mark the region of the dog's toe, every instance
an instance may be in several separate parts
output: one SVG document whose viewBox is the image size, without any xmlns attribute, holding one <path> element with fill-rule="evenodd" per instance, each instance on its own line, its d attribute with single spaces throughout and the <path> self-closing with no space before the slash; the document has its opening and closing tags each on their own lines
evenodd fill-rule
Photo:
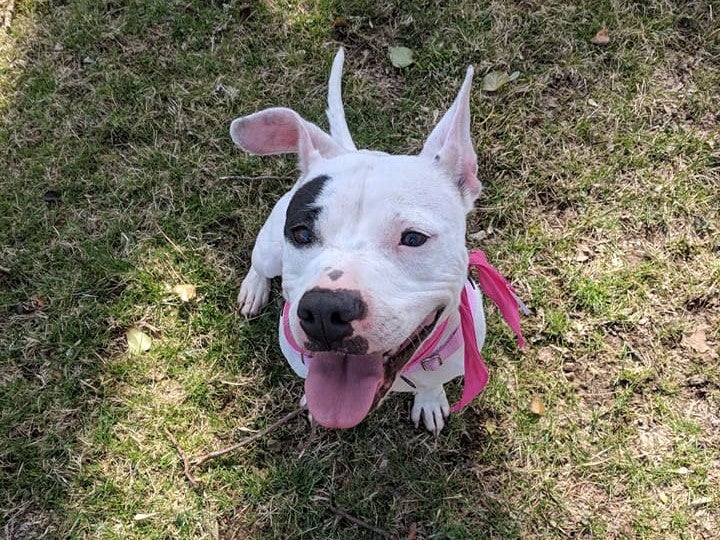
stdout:
<svg viewBox="0 0 720 540">
<path fill-rule="evenodd" d="M 303 394 L 302 398 L 300 399 L 299 406 L 302 407 L 307 407 L 307 399 L 306 394 Z M 314 420 L 312 415 L 308 409 L 307 411 L 307 417 L 310 424 L 312 425 L 314 424 Z"/>
<path fill-rule="evenodd" d="M 243 281 L 237 299 L 241 314 L 247 317 L 256 315 L 267 303 L 269 299 L 270 287 L 270 280 L 262 276 L 251 267 L 247 275 Z"/>
<path fill-rule="evenodd" d="M 411 413 L 411 418 L 416 428 L 418 427 L 421 418 L 426 429 L 437 436 L 443 428 L 445 424 L 445 419 L 449 416 L 450 408 L 443 386 L 428 390 L 419 391 L 415 394 L 415 398 Z"/>
</svg>

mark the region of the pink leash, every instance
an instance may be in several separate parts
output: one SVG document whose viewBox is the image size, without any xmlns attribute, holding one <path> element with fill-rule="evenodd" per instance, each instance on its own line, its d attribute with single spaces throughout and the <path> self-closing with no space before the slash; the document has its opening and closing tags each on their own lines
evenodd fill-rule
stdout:
<svg viewBox="0 0 720 540">
<path fill-rule="evenodd" d="M 517 336 L 518 346 L 523 349 L 525 343 L 521 333 L 519 311 L 529 314 L 529 310 L 519 298 L 510 284 L 487 260 L 484 252 L 477 250 L 469 252 L 469 267 L 477 269 L 478 283 L 484 294 L 490 298 L 497 306 L 503 318 Z M 486 386 L 489 378 L 487 367 L 477 344 L 474 324 L 467 297 L 466 291 L 463 290 L 460 306 L 461 328 L 465 345 L 464 367 L 465 371 L 463 391 L 459 402 L 450 407 L 453 412 L 459 411 L 474 399 Z"/>
</svg>

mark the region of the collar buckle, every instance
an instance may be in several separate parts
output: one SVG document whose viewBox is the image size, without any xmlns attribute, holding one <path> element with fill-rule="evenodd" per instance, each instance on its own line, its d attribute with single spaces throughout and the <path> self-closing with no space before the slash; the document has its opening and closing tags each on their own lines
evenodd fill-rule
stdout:
<svg viewBox="0 0 720 540">
<path fill-rule="evenodd" d="M 421 366 L 424 371 L 430 371 L 430 372 L 438 370 L 444 363 L 443 359 L 440 354 L 436 353 L 424 359 L 420 362 Z"/>
</svg>

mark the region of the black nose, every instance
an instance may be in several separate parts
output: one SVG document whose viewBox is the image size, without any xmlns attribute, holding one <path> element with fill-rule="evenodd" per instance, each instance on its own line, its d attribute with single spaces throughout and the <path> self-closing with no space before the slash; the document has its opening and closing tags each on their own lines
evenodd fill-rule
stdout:
<svg viewBox="0 0 720 540">
<path fill-rule="evenodd" d="M 297 311 L 300 321 L 300 325 L 312 342 L 313 349 L 320 350 L 333 350 L 342 346 L 342 340 L 353 333 L 351 322 L 364 317 L 367 311 L 366 305 L 358 291 L 342 289 L 336 290 L 315 288 L 306 292 L 299 301 Z"/>
</svg>

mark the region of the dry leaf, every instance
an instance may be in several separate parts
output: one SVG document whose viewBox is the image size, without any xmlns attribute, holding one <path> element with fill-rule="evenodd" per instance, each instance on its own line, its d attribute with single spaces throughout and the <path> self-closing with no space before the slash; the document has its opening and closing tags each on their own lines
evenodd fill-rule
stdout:
<svg viewBox="0 0 720 540">
<path fill-rule="evenodd" d="M 152 340 L 150 336 L 146 334 L 136 327 L 131 327 L 126 334 L 128 345 L 128 351 L 130 354 L 137 355 L 147 351 L 151 348 Z"/>
<path fill-rule="evenodd" d="M 406 539 L 409 540 L 415 540 L 417 537 L 417 526 L 418 528 L 417 522 L 412 522 L 409 527 Z"/>
<path fill-rule="evenodd" d="M 488 434 L 492 435 L 496 430 L 497 426 L 494 420 L 490 418 L 489 418 L 485 420 L 485 428 Z"/>
<path fill-rule="evenodd" d="M 348 22 L 346 18 L 341 16 L 336 18 L 332 21 L 331 25 L 333 28 L 346 27 L 348 26 Z"/>
<path fill-rule="evenodd" d="M 196 298 L 197 295 L 195 286 L 191 284 L 178 284 L 172 289 L 180 298 L 183 302 L 187 302 Z"/>
<path fill-rule="evenodd" d="M 31 297 L 31 302 L 34 308 L 37 309 L 41 309 L 47 306 L 48 305 L 48 301 L 42 296 L 38 294 L 33 294 Z"/>
<path fill-rule="evenodd" d="M 413 51 L 406 47 L 388 47 L 389 55 L 391 62 L 393 66 L 398 68 L 402 68 L 406 67 L 410 65 L 414 62 L 413 57 Z"/>
<path fill-rule="evenodd" d="M 134 521 L 139 522 L 147 520 L 158 514 L 154 512 L 152 513 L 139 513 L 134 516 Z"/>
<path fill-rule="evenodd" d="M 482 90 L 489 92 L 494 92 L 496 91 L 510 81 L 510 77 L 504 72 L 496 71 L 492 71 L 483 77 L 482 86 Z"/>
<path fill-rule="evenodd" d="M 530 407 L 530 411 L 534 414 L 542 417 L 545 413 L 545 407 L 540 397 L 538 396 L 534 396 L 531 402 Z"/>
<path fill-rule="evenodd" d="M 604 45 L 609 43 L 610 39 L 609 35 L 606 28 L 602 27 L 595 35 L 590 41 L 596 45 Z"/>
<path fill-rule="evenodd" d="M 691 335 L 682 337 L 682 345 L 687 348 L 701 354 L 709 352 L 711 348 L 707 345 L 705 330 L 702 328 L 697 328 Z"/>
</svg>

